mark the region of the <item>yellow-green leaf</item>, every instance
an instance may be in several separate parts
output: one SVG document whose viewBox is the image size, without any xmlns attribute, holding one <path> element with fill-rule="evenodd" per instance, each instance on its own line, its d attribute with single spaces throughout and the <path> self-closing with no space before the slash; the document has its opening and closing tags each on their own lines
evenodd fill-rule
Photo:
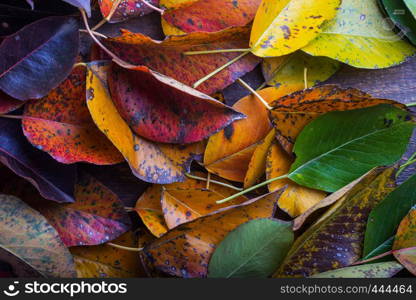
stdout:
<svg viewBox="0 0 416 300">
<path fill-rule="evenodd" d="M 311 55 L 320 56 L 326 56 L 359 68 L 368 68 L 373 69 L 384 68 L 397 65 L 403 62 L 410 56 L 414 54 L 416 49 L 408 43 L 404 41 L 386 26 L 386 21 L 377 5 L 377 0 L 343 0 L 339 11 L 336 18 L 326 24 L 317 38 L 306 46 L 302 50 Z"/>
</svg>

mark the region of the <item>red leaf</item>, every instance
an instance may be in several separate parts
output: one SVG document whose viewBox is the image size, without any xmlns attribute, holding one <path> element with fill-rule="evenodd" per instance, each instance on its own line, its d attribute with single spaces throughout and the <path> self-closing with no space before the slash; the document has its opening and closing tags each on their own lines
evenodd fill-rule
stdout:
<svg viewBox="0 0 416 300">
<path fill-rule="evenodd" d="M 17 100 L 4 93 L 1 90 L 0 92 L 0 114 L 5 114 L 7 113 L 15 110 L 24 104 L 24 102 Z"/>
<path fill-rule="evenodd" d="M 126 70 L 114 64 L 108 78 L 108 82 L 112 98 L 120 114 L 137 134 L 153 141 L 167 143 L 190 143 L 199 141 L 217 132 L 235 120 L 242 119 L 244 115 L 214 99 L 169 78 L 151 71 L 146 67 L 138 67 L 133 70 Z"/>
<path fill-rule="evenodd" d="M 248 47 L 249 33 L 249 27 L 236 27 L 213 33 L 203 32 L 196 32 L 180 36 L 173 36 L 169 37 L 163 41 L 156 41 L 144 35 L 123 30 L 121 36 L 108 39 L 104 42 L 110 50 L 124 60 L 136 65 L 143 65 L 148 67 L 153 70 L 177 80 L 187 85 L 191 86 L 200 79 L 214 71 L 242 53 L 221 53 L 197 55 L 184 55 L 183 52 L 204 50 L 246 48 Z M 201 84 L 197 89 L 207 94 L 212 94 L 223 89 L 248 72 L 250 72 L 260 61 L 260 59 L 250 54 L 248 54 L 214 76 Z"/>
<path fill-rule="evenodd" d="M 72 72 L 69 77 L 45 97 L 39 100 L 29 102 L 25 107 L 24 118 L 22 122 L 23 131 L 28 140 L 38 148 L 48 153 L 58 161 L 64 163 L 87 162 L 101 165 L 118 163 L 124 160 L 122 156 L 119 152 L 104 135 L 98 129 L 93 122 L 86 104 L 85 88 L 86 80 L 85 68 L 81 67 L 77 67 Z"/>
<path fill-rule="evenodd" d="M 154 11 L 152 8 L 151 8 L 142 2 L 146 1 L 155 6 L 158 6 L 160 0 L 122 0 L 119 4 L 109 22 L 111 23 L 120 22 L 128 19 L 134 17 L 139 17 Z M 104 18 L 107 18 L 109 14 L 112 9 L 114 4 L 117 1 L 111 0 L 99 0 L 100 9 L 102 14 Z"/>
</svg>

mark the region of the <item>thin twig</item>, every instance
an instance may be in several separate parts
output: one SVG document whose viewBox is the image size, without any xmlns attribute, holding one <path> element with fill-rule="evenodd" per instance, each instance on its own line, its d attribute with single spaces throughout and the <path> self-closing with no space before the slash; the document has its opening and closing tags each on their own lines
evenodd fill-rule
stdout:
<svg viewBox="0 0 416 300">
<path fill-rule="evenodd" d="M 153 5 L 145 0 L 141 0 L 145 5 L 154 10 L 158 12 L 162 15 L 164 14 L 164 10 L 159 8 L 160 7 L 157 7 Z"/>
<path fill-rule="evenodd" d="M 212 173 L 208 172 L 206 184 L 206 189 L 209 190 L 211 178 L 211 174 Z"/>
<path fill-rule="evenodd" d="M 106 244 L 115 248 L 121 249 L 123 250 L 135 252 L 139 252 L 143 250 L 143 248 L 134 248 L 120 245 L 108 242 L 107 244 L 106 242 Z"/>
<path fill-rule="evenodd" d="M 105 18 L 95 25 L 92 29 L 94 31 L 96 30 L 111 20 L 112 17 L 120 4 L 122 0 L 116 0 L 115 4 L 114 2 L 109 13 Z"/>
<path fill-rule="evenodd" d="M 404 104 L 408 107 L 411 107 L 416 106 L 416 102 L 412 102 L 414 103 L 410 103 Z"/>
<path fill-rule="evenodd" d="M 307 89 L 308 89 L 307 73 L 308 70 L 307 67 L 304 67 L 304 88 Z"/>
<path fill-rule="evenodd" d="M 219 185 L 233 189 L 238 191 L 242 191 L 242 188 L 235 187 L 235 186 L 218 181 L 214 180 L 210 180 L 210 184 L 211 183 Z M 187 173 L 185 175 L 190 178 L 198 180 L 206 181 L 209 179 L 202 177 L 197 176 Z"/>
<path fill-rule="evenodd" d="M 0 117 L 4 118 L 17 119 L 23 119 L 24 117 L 20 115 L 12 115 L 0 114 Z"/>
<path fill-rule="evenodd" d="M 400 166 L 399 170 L 397 171 L 396 176 L 397 177 L 409 166 L 415 163 L 416 163 L 416 159 L 412 159 L 414 158 L 414 154 L 407 162 Z"/>
<path fill-rule="evenodd" d="M 77 62 L 79 63 L 75 63 L 73 66 L 73 68 L 82 67 L 80 66 L 84 67 L 87 67 L 87 64 L 83 62 Z"/>
<path fill-rule="evenodd" d="M 216 201 L 217 204 L 221 204 L 234 199 L 247 193 L 258 188 L 268 184 L 277 180 L 283 179 L 288 177 L 288 174 L 286 174 L 281 176 L 273 178 L 270 179 L 258 184 L 244 190 L 231 196 L 221 200 Z"/>
<path fill-rule="evenodd" d="M 196 88 L 201 84 L 226 68 L 240 59 L 246 55 L 250 53 L 249 52 L 245 52 L 236 57 L 225 64 L 199 80 L 193 85 L 193 88 Z"/>
<path fill-rule="evenodd" d="M 236 80 L 244 87 L 257 97 L 268 110 L 272 110 L 273 109 L 267 102 L 257 91 L 252 88 L 244 81 L 240 78 Z"/>
<path fill-rule="evenodd" d="M 248 52 L 252 49 L 247 48 L 245 49 L 226 49 L 210 50 L 192 51 L 187 51 L 182 53 L 185 55 L 193 55 L 210 54 L 220 53 L 239 52 Z"/>
<path fill-rule="evenodd" d="M 98 32 L 91 30 L 91 31 L 94 35 L 105 39 L 108 38 L 107 36 Z M 84 29 L 80 29 L 79 31 L 83 33 L 87 33 L 87 34 L 89 33 L 88 30 Z"/>
</svg>

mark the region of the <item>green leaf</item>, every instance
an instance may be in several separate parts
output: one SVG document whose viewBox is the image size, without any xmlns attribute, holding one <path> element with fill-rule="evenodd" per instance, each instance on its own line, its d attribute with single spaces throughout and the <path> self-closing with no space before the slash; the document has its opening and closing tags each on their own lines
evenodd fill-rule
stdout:
<svg viewBox="0 0 416 300">
<path fill-rule="evenodd" d="M 288 177 L 292 180 L 301 185 L 330 192 L 336 191 L 367 172 L 376 166 L 389 165 L 399 160 L 405 151 L 415 125 L 408 112 L 387 104 L 377 105 L 377 106 L 347 111 L 334 111 L 321 116 L 314 120 L 305 127 L 296 139 L 294 150 L 297 158 L 291 167 Z"/>
<path fill-rule="evenodd" d="M 336 17 L 325 25 L 320 34 L 302 50 L 311 55 L 318 56 L 326 56 L 359 68 L 368 68 L 373 69 L 384 68 L 400 64 L 415 53 L 416 49 L 411 45 L 402 39 L 386 26 L 386 21 L 377 4 L 377 0 L 343 0 Z"/>
<path fill-rule="evenodd" d="M 365 234 L 364 249 L 364 256 L 366 256 L 377 248 L 387 240 L 394 235 L 401 221 L 406 215 L 408 213 L 412 206 L 416 204 L 416 175 L 411 177 L 392 192 L 376 207 L 371 212 L 368 220 Z"/>
<path fill-rule="evenodd" d="M 400 30 L 399 35 L 405 34 L 413 44 L 416 44 L 416 20 L 410 11 L 405 4 L 405 3 L 400 0 L 379 0 L 381 4 L 384 8 L 387 14 L 394 23 Z"/>
<path fill-rule="evenodd" d="M 318 274 L 311 276 L 313 278 L 389 278 L 393 276 L 403 269 L 402 265 L 394 261 L 388 261 L 390 262 L 385 262 L 369 264 L 355 266 L 342 268 Z"/>
<path fill-rule="evenodd" d="M 373 257 L 387 252 L 391 250 L 392 248 L 393 243 L 394 239 L 394 236 L 391 237 L 379 245 L 368 253 L 363 256 L 362 260 L 365 260 Z M 387 258 L 385 257 L 384 257 L 380 259 L 382 260 Z"/>
<path fill-rule="evenodd" d="M 289 55 L 279 57 L 265 58 L 262 65 L 263 74 L 268 85 L 277 87 L 284 86 L 291 86 L 295 85 L 304 88 L 304 70 L 307 69 L 306 75 L 308 88 L 326 80 L 334 74 L 339 69 L 340 65 L 338 61 L 324 57 L 311 56 L 301 51 L 298 51 Z"/>
<path fill-rule="evenodd" d="M 227 235 L 215 251 L 209 263 L 209 268 L 208 277 L 217 278 L 230 278 L 267 277 L 277 268 L 286 255 L 294 239 L 291 223 L 273 219 L 256 219 L 241 225 Z"/>
<path fill-rule="evenodd" d="M 67 248 L 62 242 L 57 232 L 40 213 L 30 207 L 23 201 L 13 196 L 4 195 L 0 195 L 0 261 L 7 261 L 12 267 L 14 272 L 17 276 L 28 277 L 76 277 L 75 265 L 72 256 Z"/>
<path fill-rule="evenodd" d="M 328 209 L 324 215 L 305 231 L 302 235 L 297 238 L 284 261 L 274 275 L 274 277 L 305 277 L 331 270 L 349 266 L 362 257 L 362 245 L 364 238 L 364 232 L 368 216 L 372 208 L 388 194 L 392 191 L 395 179 L 395 168 L 380 167 L 375 169 L 362 179 L 346 193 L 340 196 L 340 198 Z"/>
</svg>

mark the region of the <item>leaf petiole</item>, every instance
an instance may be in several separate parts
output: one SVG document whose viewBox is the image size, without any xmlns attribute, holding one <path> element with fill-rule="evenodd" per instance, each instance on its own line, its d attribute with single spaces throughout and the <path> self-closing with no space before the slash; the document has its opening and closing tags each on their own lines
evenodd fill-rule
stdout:
<svg viewBox="0 0 416 300">
<path fill-rule="evenodd" d="M 107 243 L 106 244 L 115 248 L 116 248 L 128 251 L 136 252 L 140 252 L 144 249 L 142 248 L 134 248 L 120 245 L 109 242 Z"/>
<path fill-rule="evenodd" d="M 278 180 L 287 178 L 289 174 L 285 174 L 285 175 L 280 176 L 269 179 L 263 182 L 253 186 L 231 196 L 221 200 L 216 201 L 217 204 L 221 204 L 234 199 L 249 192 L 273 182 Z"/>
<path fill-rule="evenodd" d="M 209 178 L 209 182 L 215 184 L 230 188 L 238 191 L 242 191 L 242 188 L 235 187 L 235 186 L 218 181 L 210 179 Z M 203 177 L 196 176 L 188 173 L 185 174 L 185 175 L 190 178 L 197 180 L 207 181 L 208 183 L 208 179 Z"/>
<path fill-rule="evenodd" d="M 257 91 L 253 89 L 253 88 L 240 78 L 236 80 L 244 87 L 257 97 L 268 110 L 272 110 L 273 109 L 261 95 L 257 93 Z"/>
</svg>

